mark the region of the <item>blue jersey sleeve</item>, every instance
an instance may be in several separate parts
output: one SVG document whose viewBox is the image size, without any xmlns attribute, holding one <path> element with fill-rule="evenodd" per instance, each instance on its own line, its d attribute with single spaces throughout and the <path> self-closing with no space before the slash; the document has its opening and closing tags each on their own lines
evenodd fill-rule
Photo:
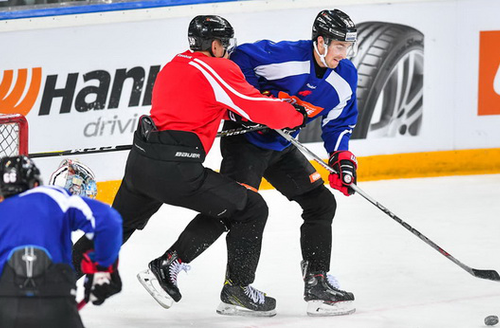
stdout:
<svg viewBox="0 0 500 328">
<path fill-rule="evenodd" d="M 251 50 L 249 45 L 245 44 L 236 48 L 231 55 L 230 59 L 236 63 L 240 68 L 244 75 L 247 82 L 259 90 L 259 85 L 258 76 L 254 73 L 255 61 L 248 55 L 247 51 Z"/>
<path fill-rule="evenodd" d="M 114 263 L 118 257 L 119 250 L 122 244 L 122 219 L 118 212 L 107 204 L 89 198 L 73 196 L 76 201 L 85 203 L 88 206 L 79 206 L 68 210 L 67 214 L 73 226 L 73 230 L 81 230 L 85 232 L 87 238 L 94 241 L 94 260 L 101 265 L 106 267 Z"/>
<path fill-rule="evenodd" d="M 256 42 L 243 44 L 237 47 L 231 55 L 230 59 L 238 65 L 244 74 L 247 81 L 256 88 L 261 91 L 270 91 L 275 96 L 283 89 L 271 82 L 278 78 L 275 76 L 266 76 L 259 68 L 264 67 L 268 67 L 267 72 L 279 73 L 280 68 L 274 68 L 284 63 L 292 61 L 305 61 L 309 60 L 308 55 L 301 52 L 297 52 L 296 49 L 308 48 L 308 43 L 299 41 L 289 41 L 275 42 L 268 40 L 261 40 Z"/>
<path fill-rule="evenodd" d="M 324 142 L 324 146 L 329 154 L 336 151 L 345 150 L 349 150 L 349 141 L 356 123 L 358 114 L 357 110 L 355 110 L 356 106 L 356 97 L 350 101 L 344 109 L 345 114 L 333 121 L 334 120 L 328 122 L 322 126 L 322 138 Z"/>
</svg>

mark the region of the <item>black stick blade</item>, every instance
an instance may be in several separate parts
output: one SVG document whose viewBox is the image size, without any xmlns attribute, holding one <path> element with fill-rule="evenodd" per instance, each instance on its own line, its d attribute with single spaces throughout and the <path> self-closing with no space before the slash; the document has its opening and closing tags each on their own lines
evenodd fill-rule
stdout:
<svg viewBox="0 0 500 328">
<path fill-rule="evenodd" d="M 476 277 L 480 278 L 485 279 L 496 281 L 500 281 L 500 275 L 494 270 L 484 270 L 472 269 L 472 274 Z"/>
</svg>

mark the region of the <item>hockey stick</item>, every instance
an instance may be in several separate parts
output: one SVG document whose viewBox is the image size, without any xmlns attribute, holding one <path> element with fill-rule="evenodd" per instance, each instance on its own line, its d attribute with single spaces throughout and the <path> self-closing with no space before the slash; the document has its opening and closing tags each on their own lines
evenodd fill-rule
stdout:
<svg viewBox="0 0 500 328">
<path fill-rule="evenodd" d="M 132 145 L 119 145 L 115 146 L 110 146 L 90 148 L 82 148 L 70 150 L 48 152 L 32 153 L 27 156 L 33 158 L 46 157 L 61 156 L 65 156 L 85 154 L 90 154 L 106 152 L 121 151 L 130 150 L 132 147 Z M 249 128 L 236 128 L 218 132 L 216 137 L 226 137 L 240 135 L 250 132 L 255 131 L 266 129 L 267 127 L 263 125 L 259 125 Z"/>
<path fill-rule="evenodd" d="M 243 128 L 236 128 L 218 132 L 216 137 L 224 137 L 240 135 L 255 131 L 263 130 L 268 128 L 267 126 L 259 124 L 260 125 L 256 125 L 249 128 L 241 127 Z"/>
<path fill-rule="evenodd" d="M 34 158 L 43 157 L 64 156 L 84 154 L 88 154 L 106 152 L 118 151 L 129 150 L 132 148 L 132 145 L 120 145 L 116 146 L 110 146 L 90 148 L 83 148 L 70 150 L 58 151 L 48 152 L 32 153 L 28 154 L 29 157 Z"/>
<path fill-rule="evenodd" d="M 87 301 L 86 303 L 85 299 L 82 299 L 82 300 L 78 302 L 77 306 L 77 310 L 80 311 L 85 307 L 86 304 L 87 306 Z"/>
<path fill-rule="evenodd" d="M 397 216 L 384 206 L 372 198 L 362 190 L 359 186 L 352 184 L 351 187 L 357 193 L 374 205 L 379 209 L 427 244 L 439 252 L 444 256 L 457 265 L 475 277 L 485 279 L 496 281 L 500 281 L 500 275 L 494 270 L 482 270 L 471 268 L 458 260 L 424 235 Z M 303 153 L 310 156 L 315 161 L 328 171 L 331 173 L 336 173 L 332 168 L 319 157 L 286 132 L 281 130 L 276 130 L 282 137 L 289 141 Z"/>
</svg>

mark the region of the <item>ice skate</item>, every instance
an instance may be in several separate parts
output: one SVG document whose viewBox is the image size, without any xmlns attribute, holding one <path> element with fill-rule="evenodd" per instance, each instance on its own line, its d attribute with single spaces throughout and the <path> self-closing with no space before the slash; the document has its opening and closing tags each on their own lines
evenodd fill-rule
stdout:
<svg viewBox="0 0 500 328">
<path fill-rule="evenodd" d="M 269 317 L 276 315 L 276 299 L 266 296 L 266 294 L 256 289 L 249 285 L 243 286 L 234 285 L 230 280 L 226 280 L 221 293 L 221 302 L 216 311 L 218 313 L 222 315 L 252 316 Z"/>
<path fill-rule="evenodd" d="M 355 312 L 354 301 L 354 296 L 352 293 L 344 291 L 340 289 L 337 282 L 334 277 L 323 271 L 315 272 L 309 272 L 307 266 L 307 262 L 302 261 L 301 265 L 305 284 L 304 295 L 304 300 L 308 303 L 307 314 L 310 316 L 334 316 L 351 314 Z"/>
<path fill-rule="evenodd" d="M 149 263 L 149 269 L 141 272 L 137 275 L 138 280 L 154 299 L 163 307 L 168 309 L 172 306 L 174 301 L 179 302 L 182 296 L 177 285 L 177 275 L 182 270 L 187 271 L 190 269 L 189 265 L 182 263 L 175 252 L 169 252 L 161 257 L 154 260 Z"/>
</svg>

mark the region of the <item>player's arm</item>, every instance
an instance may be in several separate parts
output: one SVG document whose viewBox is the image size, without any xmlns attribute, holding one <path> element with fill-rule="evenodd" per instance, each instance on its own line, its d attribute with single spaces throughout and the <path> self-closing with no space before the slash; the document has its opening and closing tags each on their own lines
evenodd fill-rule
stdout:
<svg viewBox="0 0 500 328">
<path fill-rule="evenodd" d="M 74 229 L 84 231 L 87 238 L 94 242 L 94 260 L 101 266 L 107 267 L 113 264 L 117 258 L 122 242 L 122 220 L 118 212 L 107 204 L 88 198 L 75 197 L 73 202 L 82 201 L 87 206 L 79 210 L 75 210 L 73 219 L 74 221 Z"/>
<path fill-rule="evenodd" d="M 333 168 L 335 172 L 329 175 L 330 186 L 335 189 L 340 191 L 347 196 L 354 194 L 354 190 L 350 186 L 357 183 L 357 160 L 355 155 L 349 151 L 349 141 L 356 124 L 357 115 L 356 101 L 354 97 L 342 110 L 340 116 L 335 119 L 330 119 L 328 113 L 323 119 L 322 132 L 322 137 L 324 141 L 325 148 L 329 154 L 329 165 Z"/>
<path fill-rule="evenodd" d="M 100 305 L 109 297 L 121 291 L 122 284 L 120 276 L 118 272 L 118 255 L 122 242 L 122 220 L 118 212 L 108 205 L 92 199 L 72 196 L 72 203 L 76 205 L 69 213 L 75 230 L 78 229 L 82 230 L 86 233 L 86 237 L 94 242 L 94 248 L 83 255 L 81 266 L 81 270 L 85 275 L 85 299 L 87 302 L 91 301 L 96 305 Z"/>
<path fill-rule="evenodd" d="M 279 99 L 268 97 L 263 95 L 255 88 L 246 81 L 241 71 L 237 65 L 231 61 L 227 61 L 225 70 L 216 81 L 219 84 L 214 87 L 215 92 L 221 92 L 220 96 L 216 95 L 218 101 L 232 111 L 247 120 L 265 125 L 272 129 L 293 128 L 303 126 L 307 119 L 305 109 L 301 106 L 294 106 Z"/>
</svg>

